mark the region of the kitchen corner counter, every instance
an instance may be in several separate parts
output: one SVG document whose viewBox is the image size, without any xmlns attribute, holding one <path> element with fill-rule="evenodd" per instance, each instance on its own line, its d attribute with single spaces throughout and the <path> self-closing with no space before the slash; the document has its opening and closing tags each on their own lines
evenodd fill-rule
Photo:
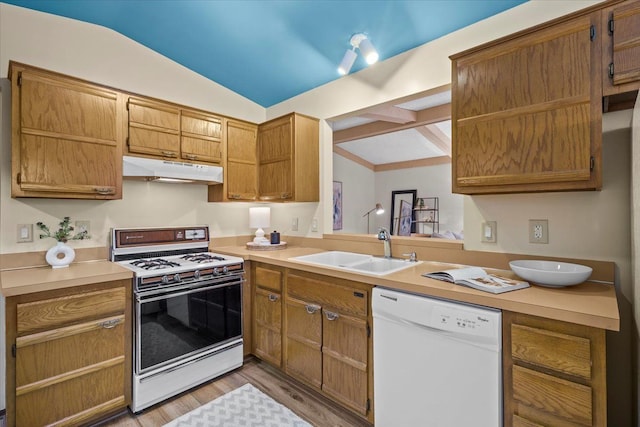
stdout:
<svg viewBox="0 0 640 427">
<path fill-rule="evenodd" d="M 69 267 L 56 269 L 49 267 L 40 267 L 6 270 L 0 271 L 0 278 L 1 290 L 4 297 L 11 297 L 38 292 L 104 282 L 132 278 L 133 272 L 114 263 L 104 260 L 72 263 Z"/>
<path fill-rule="evenodd" d="M 263 262 L 283 267 L 302 270 L 318 274 L 386 287 L 397 290 L 485 306 L 598 328 L 615 331 L 620 330 L 620 319 L 615 287 L 610 284 L 588 282 L 575 286 L 560 288 L 550 288 L 533 285 L 529 288 L 498 294 L 493 294 L 450 283 L 427 278 L 421 274 L 455 267 L 458 265 L 438 262 L 424 261 L 413 267 L 383 276 L 378 276 L 348 272 L 342 270 L 306 264 L 289 258 L 321 252 L 322 249 L 306 247 L 291 247 L 282 250 L 266 251 L 253 251 L 239 246 L 215 247 L 216 252 L 239 256 L 249 261 Z M 489 271 L 500 272 L 505 275 L 514 276 L 510 270 L 486 269 Z"/>
</svg>

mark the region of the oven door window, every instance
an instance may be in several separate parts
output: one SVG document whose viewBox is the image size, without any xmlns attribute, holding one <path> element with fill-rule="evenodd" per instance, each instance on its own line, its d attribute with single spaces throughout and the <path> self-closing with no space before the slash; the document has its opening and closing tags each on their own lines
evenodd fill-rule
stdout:
<svg viewBox="0 0 640 427">
<path fill-rule="evenodd" d="M 159 367 L 238 338 L 242 335 L 241 306 L 242 308 L 241 283 L 205 290 L 194 290 L 186 294 L 173 295 L 169 294 L 160 299 L 152 297 L 148 302 L 143 299 L 137 305 L 138 314 L 136 334 L 138 341 L 137 373 L 142 373 Z"/>
</svg>

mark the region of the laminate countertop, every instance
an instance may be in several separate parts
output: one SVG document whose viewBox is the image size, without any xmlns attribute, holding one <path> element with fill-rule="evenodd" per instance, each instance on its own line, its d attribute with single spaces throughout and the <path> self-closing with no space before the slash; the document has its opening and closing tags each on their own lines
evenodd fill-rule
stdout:
<svg viewBox="0 0 640 427">
<path fill-rule="evenodd" d="M 588 281 L 578 285 L 561 288 L 551 288 L 533 285 L 528 288 L 497 294 L 480 291 L 463 286 L 424 277 L 421 274 L 446 269 L 455 268 L 460 265 L 437 262 L 423 261 L 413 266 L 397 272 L 381 276 L 348 272 L 334 268 L 311 265 L 290 258 L 324 251 L 316 248 L 295 247 L 279 250 L 250 250 L 243 246 L 215 247 L 215 252 L 242 257 L 246 260 L 266 263 L 369 284 L 373 286 L 383 286 L 391 289 L 511 311 L 615 331 L 619 331 L 620 321 L 616 292 L 613 284 L 597 283 Z M 489 272 L 494 272 L 513 277 L 514 273 L 508 270 L 485 269 Z"/>
<path fill-rule="evenodd" d="M 0 271 L 0 282 L 2 294 L 5 298 L 37 292 L 59 289 L 124 279 L 130 279 L 134 276 L 132 271 L 115 263 L 106 260 L 78 262 L 68 265 L 70 267 L 54 269 L 48 266 L 7 270 Z"/>
</svg>

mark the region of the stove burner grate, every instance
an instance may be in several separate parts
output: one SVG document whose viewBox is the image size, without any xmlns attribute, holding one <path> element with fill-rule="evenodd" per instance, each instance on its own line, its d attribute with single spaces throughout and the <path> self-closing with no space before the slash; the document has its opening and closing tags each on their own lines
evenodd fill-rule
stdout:
<svg viewBox="0 0 640 427">
<path fill-rule="evenodd" d="M 159 259 L 141 259 L 133 261 L 130 264 L 145 270 L 155 270 L 167 268 L 180 266 L 180 264 L 175 262 L 164 260 L 166 259 L 157 258 Z"/>
<path fill-rule="evenodd" d="M 214 261 L 223 261 L 226 259 L 223 257 L 206 253 L 197 253 L 193 254 L 186 254 L 180 258 L 185 260 L 198 263 L 202 263 Z"/>
</svg>

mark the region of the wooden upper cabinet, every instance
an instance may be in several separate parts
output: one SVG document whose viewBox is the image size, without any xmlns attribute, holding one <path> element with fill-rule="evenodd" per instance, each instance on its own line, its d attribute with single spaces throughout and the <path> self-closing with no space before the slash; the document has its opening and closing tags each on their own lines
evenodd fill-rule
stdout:
<svg viewBox="0 0 640 427">
<path fill-rule="evenodd" d="M 303 202 L 319 200 L 319 123 L 317 119 L 293 113 L 260 125 L 258 131 L 258 146 L 257 150 L 259 162 L 258 173 L 258 192 L 260 200 L 281 201 L 294 201 Z"/>
<path fill-rule="evenodd" d="M 181 157 L 187 160 L 207 162 L 220 165 L 222 162 L 222 118 L 193 111 L 182 110 L 181 117 Z"/>
<path fill-rule="evenodd" d="M 151 155 L 171 159 L 180 159 L 180 109 L 170 104 L 140 98 L 130 97 L 127 103 L 129 118 L 128 153 Z"/>
<path fill-rule="evenodd" d="M 257 155 L 256 150 L 258 125 L 229 119 L 225 119 L 226 153 L 225 175 L 223 185 L 209 186 L 209 201 L 222 201 L 231 200 L 244 201 L 257 199 Z"/>
<path fill-rule="evenodd" d="M 9 73 L 12 83 L 12 197 L 78 198 L 83 199 L 121 199 L 122 193 L 123 100 L 119 92 L 67 76 L 12 62 Z"/>
<path fill-rule="evenodd" d="M 640 87 L 640 0 L 629 0 L 607 8 L 602 11 L 603 45 L 603 67 L 605 71 L 603 75 L 603 95 L 609 95 L 636 90 Z"/>
<path fill-rule="evenodd" d="M 452 56 L 452 185 L 454 193 L 471 194 L 600 189 L 601 185 L 602 104 L 600 44 L 594 40 L 600 25 L 600 12 L 595 12 L 551 25 L 543 25 L 459 54 Z"/>
</svg>

